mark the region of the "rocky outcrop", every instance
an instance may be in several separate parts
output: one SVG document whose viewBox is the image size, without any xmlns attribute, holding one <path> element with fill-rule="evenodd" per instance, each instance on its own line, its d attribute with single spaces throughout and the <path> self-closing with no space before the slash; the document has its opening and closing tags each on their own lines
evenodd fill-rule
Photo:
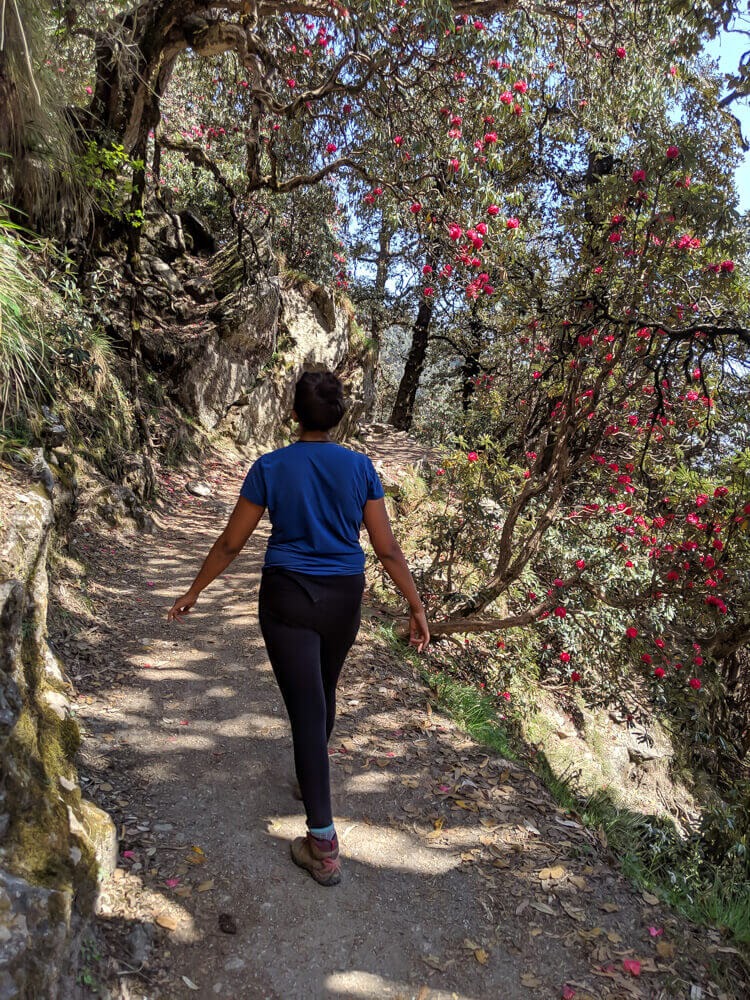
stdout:
<svg viewBox="0 0 750 1000">
<path fill-rule="evenodd" d="M 87 917 L 93 912 L 99 878 L 115 869 L 116 857 L 116 832 L 109 816 L 82 797 L 73 760 L 81 738 L 69 698 L 71 688 L 46 638 L 47 593 L 47 552 L 55 511 L 43 485 L 28 483 L 3 502 L 0 553 L 0 1000 L 61 999 L 66 996 L 65 976 Z"/>
<path fill-rule="evenodd" d="M 283 443 L 291 409 L 295 381 L 304 370 L 326 368 L 343 376 L 349 396 L 349 410 L 337 433 L 346 437 L 371 404 L 368 395 L 373 357 L 355 321 L 353 308 L 346 299 L 306 278 L 283 273 L 265 233 L 246 235 L 242 246 L 235 240 L 213 255 L 205 221 L 153 212 L 146 228 L 142 266 L 145 279 L 143 295 L 158 321 L 150 323 L 147 315 L 141 329 L 144 358 L 167 384 L 171 395 L 205 430 L 225 430 L 241 445 L 266 451 Z"/>
</svg>

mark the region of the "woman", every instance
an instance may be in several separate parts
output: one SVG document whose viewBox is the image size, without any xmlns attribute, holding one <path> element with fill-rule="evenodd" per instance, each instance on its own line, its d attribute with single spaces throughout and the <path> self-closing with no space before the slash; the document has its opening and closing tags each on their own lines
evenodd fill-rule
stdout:
<svg viewBox="0 0 750 1000">
<path fill-rule="evenodd" d="M 359 630 L 365 561 L 358 535 L 363 521 L 376 555 L 410 606 L 410 643 L 421 653 L 431 638 L 424 610 L 402 551 L 393 536 L 385 504 L 383 487 L 369 457 L 333 442 L 329 432 L 342 419 L 345 409 L 342 382 L 330 372 L 306 372 L 296 384 L 292 416 L 301 426 L 297 442 L 260 456 L 250 468 L 228 524 L 211 549 L 190 590 L 174 604 L 167 618 L 178 621 L 195 603 L 201 591 L 225 569 L 245 545 L 267 507 L 272 526 L 259 589 L 259 622 L 270 662 L 291 722 L 296 773 L 307 816 L 308 833 L 291 844 L 292 859 L 322 885 L 335 885 L 341 880 L 338 845 L 331 808 L 327 743 L 334 725 L 336 685 L 344 660 Z"/>
</svg>

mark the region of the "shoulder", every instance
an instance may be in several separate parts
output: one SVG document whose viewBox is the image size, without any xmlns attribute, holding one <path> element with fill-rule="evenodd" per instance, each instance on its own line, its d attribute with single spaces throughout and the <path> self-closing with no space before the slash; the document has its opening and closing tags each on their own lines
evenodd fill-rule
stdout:
<svg viewBox="0 0 750 1000">
<path fill-rule="evenodd" d="M 349 459 L 355 467 L 362 469 L 368 470 L 374 466 L 369 456 L 365 453 L 357 450 L 346 448 L 342 446 L 337 446 L 350 457 Z"/>
<path fill-rule="evenodd" d="M 273 466 L 280 461 L 282 461 L 294 454 L 294 450 L 291 444 L 283 447 L 259 454 L 255 461 L 262 466 L 267 467 Z"/>
</svg>

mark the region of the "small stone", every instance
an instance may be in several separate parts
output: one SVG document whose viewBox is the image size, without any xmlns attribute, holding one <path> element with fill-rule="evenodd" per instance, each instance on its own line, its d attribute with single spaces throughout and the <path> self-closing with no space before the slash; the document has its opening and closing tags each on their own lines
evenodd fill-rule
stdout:
<svg viewBox="0 0 750 1000">
<path fill-rule="evenodd" d="M 212 491 L 210 487 L 206 483 L 198 481 L 199 482 L 192 482 L 187 484 L 186 488 L 189 493 L 201 497 L 207 497 L 211 495 Z"/>
</svg>

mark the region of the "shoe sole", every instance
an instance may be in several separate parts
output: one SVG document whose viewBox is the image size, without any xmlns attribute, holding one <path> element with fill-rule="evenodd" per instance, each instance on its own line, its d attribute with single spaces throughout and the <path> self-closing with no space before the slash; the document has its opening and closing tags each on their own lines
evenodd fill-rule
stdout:
<svg viewBox="0 0 750 1000">
<path fill-rule="evenodd" d="M 337 872 L 325 879 L 318 877 L 315 872 L 299 861 L 295 855 L 291 844 L 290 846 L 290 852 L 292 859 L 297 866 L 308 873 L 319 885 L 326 887 L 331 887 L 340 883 L 341 879 L 341 873 Z"/>
</svg>

